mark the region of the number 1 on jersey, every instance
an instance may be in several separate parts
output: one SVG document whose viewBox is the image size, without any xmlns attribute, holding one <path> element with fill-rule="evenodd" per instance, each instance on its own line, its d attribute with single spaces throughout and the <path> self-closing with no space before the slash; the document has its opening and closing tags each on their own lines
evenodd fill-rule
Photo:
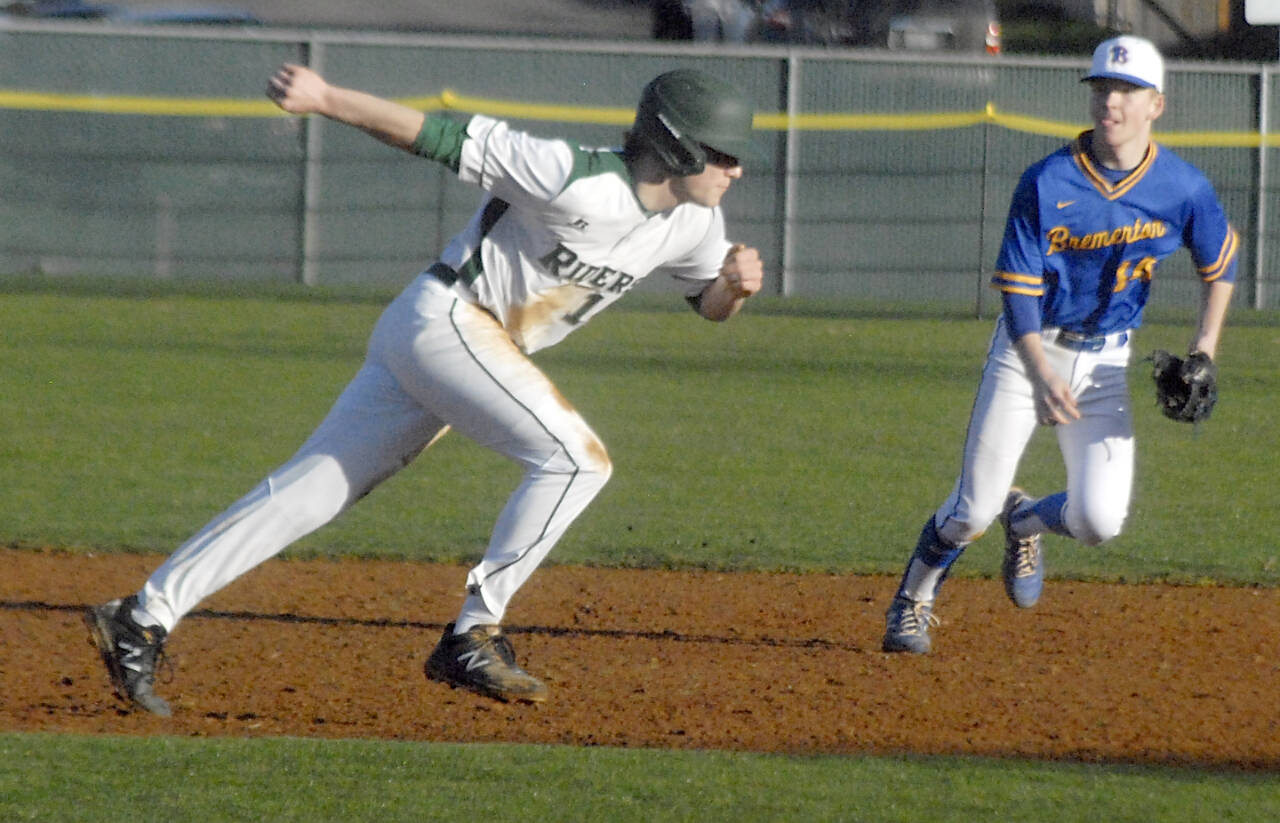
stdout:
<svg viewBox="0 0 1280 823">
<path fill-rule="evenodd" d="M 598 303 L 603 299 L 604 295 L 598 292 L 591 292 L 576 310 L 564 316 L 564 321 L 570 324 L 575 325 L 580 324 L 587 313 Z"/>
</svg>

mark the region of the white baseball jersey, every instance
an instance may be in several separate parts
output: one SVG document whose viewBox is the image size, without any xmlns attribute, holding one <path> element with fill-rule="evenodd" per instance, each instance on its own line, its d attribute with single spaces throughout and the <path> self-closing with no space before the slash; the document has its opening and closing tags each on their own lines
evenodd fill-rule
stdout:
<svg viewBox="0 0 1280 823">
<path fill-rule="evenodd" d="M 526 354 L 554 344 L 632 288 L 642 278 L 658 270 L 690 283 L 689 295 L 698 294 L 718 273 L 729 250 L 721 210 L 689 203 L 661 213 L 648 212 L 636 197 L 633 180 L 618 150 L 586 149 L 513 130 L 504 122 L 477 114 L 464 124 L 441 117 L 429 117 L 414 150 L 453 167 L 461 180 L 480 186 L 487 194 L 466 228 L 451 241 L 440 257 L 470 289 L 476 302 L 495 316 Z"/>
</svg>

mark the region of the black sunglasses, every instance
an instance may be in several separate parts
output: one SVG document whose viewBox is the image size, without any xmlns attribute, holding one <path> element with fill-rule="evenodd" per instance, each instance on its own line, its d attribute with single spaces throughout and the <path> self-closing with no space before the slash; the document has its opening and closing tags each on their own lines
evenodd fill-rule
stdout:
<svg viewBox="0 0 1280 823">
<path fill-rule="evenodd" d="M 707 164 L 723 168 L 734 168 L 740 166 L 741 162 L 737 157 L 717 150 L 704 144 L 699 144 L 705 154 Z"/>
</svg>

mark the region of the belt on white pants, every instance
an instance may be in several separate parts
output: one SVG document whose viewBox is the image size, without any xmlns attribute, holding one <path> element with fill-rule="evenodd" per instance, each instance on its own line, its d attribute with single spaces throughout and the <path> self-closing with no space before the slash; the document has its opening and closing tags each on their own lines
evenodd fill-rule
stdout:
<svg viewBox="0 0 1280 823">
<path fill-rule="evenodd" d="M 429 274 L 439 280 L 446 285 L 452 285 L 459 279 L 459 275 L 453 268 L 442 262 L 437 261 L 425 270 L 425 273 Z"/>
<path fill-rule="evenodd" d="M 1042 330 L 1045 337 L 1052 340 L 1056 345 L 1076 351 L 1096 352 L 1125 345 L 1129 339 L 1129 334 L 1128 330 L 1102 335 L 1090 335 L 1063 329 L 1048 328 Z"/>
</svg>

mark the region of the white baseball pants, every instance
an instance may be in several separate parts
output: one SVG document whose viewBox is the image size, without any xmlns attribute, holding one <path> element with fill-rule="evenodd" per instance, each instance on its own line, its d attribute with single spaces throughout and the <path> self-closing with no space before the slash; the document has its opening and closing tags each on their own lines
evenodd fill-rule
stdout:
<svg viewBox="0 0 1280 823">
<path fill-rule="evenodd" d="M 494 317 L 430 275 L 422 274 L 385 309 L 371 336 L 366 361 L 316 430 L 294 456 L 175 551 L 148 579 L 139 595 L 139 605 L 169 631 L 203 599 L 329 521 L 412 460 L 447 426 L 514 460 L 525 468 L 523 479 L 502 510 L 483 559 L 469 572 L 467 608 L 500 622 L 510 600 L 566 530 L 606 483 L 612 467 L 602 442 L 544 374 L 516 346 Z"/>
</svg>

